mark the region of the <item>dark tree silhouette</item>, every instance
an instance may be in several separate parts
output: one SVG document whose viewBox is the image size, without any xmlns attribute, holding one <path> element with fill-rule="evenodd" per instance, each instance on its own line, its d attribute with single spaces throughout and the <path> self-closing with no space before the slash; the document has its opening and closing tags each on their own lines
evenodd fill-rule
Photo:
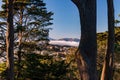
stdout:
<svg viewBox="0 0 120 80">
<path fill-rule="evenodd" d="M 72 0 L 75 5 L 76 5 L 78 9 L 80 14 L 81 28 L 81 37 L 80 44 L 76 53 L 76 58 L 78 67 L 80 74 L 81 80 L 97 80 L 96 66 L 96 62 L 97 48 L 96 31 L 96 0 Z"/>
<path fill-rule="evenodd" d="M 7 20 L 7 29 L 6 36 L 6 40 L 7 48 L 6 46 L 7 60 L 6 66 L 7 68 L 7 80 L 14 80 L 14 55 L 13 51 L 14 41 L 14 33 L 13 20 L 13 0 L 7 0 L 7 13 L 8 11 Z"/>
<path fill-rule="evenodd" d="M 114 68 L 113 64 L 114 50 L 114 44 L 115 40 L 114 31 L 114 20 L 115 22 L 114 17 L 114 11 L 113 0 L 107 0 L 108 15 L 108 36 L 107 49 L 104 62 L 103 67 L 101 78 L 101 80 L 113 80 L 113 68 Z"/>
</svg>

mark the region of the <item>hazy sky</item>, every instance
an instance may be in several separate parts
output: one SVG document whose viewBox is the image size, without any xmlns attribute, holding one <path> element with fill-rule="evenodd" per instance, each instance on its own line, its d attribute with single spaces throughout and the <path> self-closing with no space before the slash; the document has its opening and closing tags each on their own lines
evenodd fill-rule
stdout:
<svg viewBox="0 0 120 80">
<path fill-rule="evenodd" d="M 46 6 L 48 10 L 48 11 L 52 11 L 55 14 L 52 16 L 54 20 L 52 21 L 53 23 L 53 25 L 49 27 L 53 28 L 54 29 L 50 31 L 50 37 L 53 38 L 62 38 L 66 37 L 70 38 L 68 37 L 73 38 L 80 38 L 80 30 L 79 15 L 78 11 L 76 7 L 71 1 L 72 0 L 43 0 L 46 4 Z M 107 30 L 107 12 L 106 3 L 107 5 L 106 1 L 108 0 L 97 0 L 97 30 L 98 32 L 102 32 Z M 120 19 L 120 17 L 118 17 L 118 14 L 120 14 L 120 0 L 114 0 L 115 13 L 115 17 L 116 19 Z M 1 4 L 1 0 L 0 1 L 0 6 Z"/>
</svg>

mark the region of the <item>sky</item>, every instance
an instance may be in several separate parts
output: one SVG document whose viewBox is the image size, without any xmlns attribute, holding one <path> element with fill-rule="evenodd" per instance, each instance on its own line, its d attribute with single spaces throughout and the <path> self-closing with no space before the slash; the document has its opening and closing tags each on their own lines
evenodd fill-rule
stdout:
<svg viewBox="0 0 120 80">
<path fill-rule="evenodd" d="M 52 21 L 53 23 L 54 24 L 48 27 L 54 28 L 50 31 L 50 37 L 53 38 L 57 39 L 62 38 L 66 38 L 64 37 L 71 38 L 80 38 L 80 26 L 81 28 L 80 24 L 79 15 L 77 7 L 70 1 L 72 0 L 43 0 L 46 4 L 47 10 L 50 11 L 51 11 L 55 14 L 51 17 L 55 20 Z M 106 3 L 107 5 L 106 1 L 108 0 L 97 0 L 97 32 L 103 32 L 107 30 L 107 6 Z M 120 14 L 120 0 L 114 0 L 115 14 L 115 19 L 119 19 L 120 21 L 120 17 L 117 16 Z M 0 7 L 2 3 L 1 4 L 1 0 L 0 1 Z"/>
<path fill-rule="evenodd" d="M 80 29 L 81 25 L 80 27 L 79 15 L 77 7 L 70 1 L 72 0 L 44 0 L 46 4 L 47 9 L 53 12 L 54 12 L 53 19 L 54 17 L 53 24 L 51 27 L 54 29 L 50 32 L 50 37 L 57 38 L 69 37 L 76 38 L 80 38 Z M 107 30 L 107 4 L 106 6 L 107 2 L 106 1 L 108 0 L 97 0 L 97 32 L 103 32 Z M 120 0 L 114 0 L 115 14 L 115 19 L 119 19 L 118 14 L 120 14 Z"/>
</svg>

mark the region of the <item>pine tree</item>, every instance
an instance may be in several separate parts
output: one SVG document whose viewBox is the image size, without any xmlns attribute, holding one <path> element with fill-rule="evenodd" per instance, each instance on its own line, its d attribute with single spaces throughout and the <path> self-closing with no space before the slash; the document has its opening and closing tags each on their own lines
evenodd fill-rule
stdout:
<svg viewBox="0 0 120 80">
<path fill-rule="evenodd" d="M 21 61 L 23 53 L 32 53 L 43 50 L 48 43 L 49 39 L 48 41 L 49 32 L 50 28 L 46 27 L 53 24 L 50 21 L 52 20 L 51 16 L 54 14 L 52 12 L 48 12 L 45 6 L 46 4 L 42 1 L 44 0 L 16 0 L 14 3 L 14 10 L 13 14 L 14 12 L 13 20 L 14 24 L 13 24 L 15 29 L 14 31 L 15 39 L 14 37 L 15 45 L 15 54 L 17 54 L 18 62 L 17 60 L 18 64 L 18 67 L 19 71 L 17 72 L 17 76 L 18 78 L 20 76 L 21 64 L 22 66 Z M 2 5 L 3 11 L 0 11 L 1 15 L 0 13 L 1 26 L 5 28 L 6 28 L 6 0 L 3 0 L 3 2 L 4 4 Z M 7 31 L 1 28 L 0 29 L 1 29 L 5 32 Z M 4 23 L 4 24 L 1 23 L 5 22 Z"/>
</svg>

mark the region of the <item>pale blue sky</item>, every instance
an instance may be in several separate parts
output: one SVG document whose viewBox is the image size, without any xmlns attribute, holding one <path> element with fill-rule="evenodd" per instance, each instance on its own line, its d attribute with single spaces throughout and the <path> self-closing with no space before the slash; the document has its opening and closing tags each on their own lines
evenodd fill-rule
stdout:
<svg viewBox="0 0 120 80">
<path fill-rule="evenodd" d="M 73 38 L 80 38 L 80 30 L 79 15 L 78 11 L 76 7 L 71 1 L 72 0 L 43 0 L 46 4 L 46 6 L 48 10 L 48 11 L 52 11 L 55 14 L 52 17 L 55 19 L 51 22 L 53 22 L 53 25 L 49 27 L 53 28 L 54 29 L 50 31 L 50 37 L 55 38 L 62 38 L 66 37 L 70 38 L 68 37 Z M 107 12 L 106 3 L 107 5 L 106 1 L 108 0 L 97 0 L 97 32 L 102 32 L 107 30 Z M 119 13 L 120 15 L 120 0 L 114 0 L 115 13 L 115 17 L 116 19 L 120 19 L 118 16 Z M 1 5 L 1 0 L 0 3 Z"/>
<path fill-rule="evenodd" d="M 48 9 L 49 10 L 54 12 L 54 17 L 53 15 L 54 21 L 53 20 L 54 25 L 50 26 L 54 28 L 53 29 L 50 33 L 50 36 L 54 38 L 54 37 L 57 38 L 67 37 L 71 37 L 75 38 L 73 37 L 79 38 L 80 36 L 80 30 L 79 15 L 78 11 L 76 7 L 71 1 L 72 0 L 43 0 L 45 1 L 47 5 L 46 5 Z M 97 0 L 97 32 L 102 32 L 107 30 L 107 6 L 106 3 L 107 5 L 106 1 L 108 0 Z M 119 20 L 118 15 L 120 12 L 120 0 L 114 0 L 115 12 L 115 16 L 116 20 L 118 18 Z"/>
</svg>

